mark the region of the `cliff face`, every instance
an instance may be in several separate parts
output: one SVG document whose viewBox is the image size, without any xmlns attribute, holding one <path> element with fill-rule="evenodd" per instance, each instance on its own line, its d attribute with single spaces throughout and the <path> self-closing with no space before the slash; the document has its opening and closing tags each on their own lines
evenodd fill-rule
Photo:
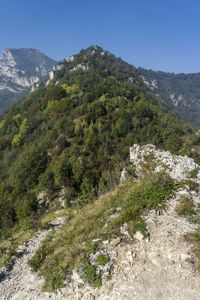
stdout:
<svg viewBox="0 0 200 300">
<path fill-rule="evenodd" d="M 45 55 L 39 51 L 35 49 L 27 49 L 24 48 L 20 49 L 5 49 L 0 57 L 0 114 L 13 103 L 20 99 L 28 90 L 34 83 L 36 83 L 50 71 L 56 62 Z"/>
</svg>

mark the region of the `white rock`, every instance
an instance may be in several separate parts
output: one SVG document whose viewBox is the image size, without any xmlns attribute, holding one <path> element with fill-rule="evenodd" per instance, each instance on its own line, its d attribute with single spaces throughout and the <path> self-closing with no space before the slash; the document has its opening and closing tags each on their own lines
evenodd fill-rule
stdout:
<svg viewBox="0 0 200 300">
<path fill-rule="evenodd" d="M 127 260 L 132 263 L 133 261 L 134 256 L 133 258 L 133 252 L 130 250 L 129 250 L 126 255 Z"/>
<path fill-rule="evenodd" d="M 134 238 L 138 240 L 138 241 L 142 241 L 144 238 L 143 234 L 139 231 L 138 231 L 134 234 Z"/>
<path fill-rule="evenodd" d="M 193 159 L 186 156 L 181 156 L 173 155 L 168 151 L 156 150 L 156 149 L 155 145 L 148 144 L 143 146 L 137 145 L 139 144 L 134 144 L 133 147 L 130 147 L 130 160 L 136 167 L 136 172 L 139 174 L 142 168 L 141 166 L 141 162 L 144 162 L 146 156 L 151 155 L 152 157 L 152 161 L 153 161 L 158 164 L 157 165 L 155 171 L 159 171 L 163 170 L 164 165 L 165 166 L 166 172 L 174 179 L 179 180 L 183 180 L 188 178 L 190 172 L 199 167 L 194 161 Z"/>
</svg>

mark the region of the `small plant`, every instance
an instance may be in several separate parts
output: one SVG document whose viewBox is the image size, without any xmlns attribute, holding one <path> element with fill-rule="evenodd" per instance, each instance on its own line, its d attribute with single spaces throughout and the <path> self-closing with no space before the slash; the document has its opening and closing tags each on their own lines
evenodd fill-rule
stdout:
<svg viewBox="0 0 200 300">
<path fill-rule="evenodd" d="M 189 172 L 189 176 L 192 178 L 197 178 L 197 173 L 198 175 L 199 168 L 197 168 L 193 169 L 193 170 Z"/>
<path fill-rule="evenodd" d="M 196 182 L 192 180 L 187 180 L 186 184 L 190 187 L 190 189 L 195 191 L 198 192 L 199 190 L 199 184 Z"/>
<path fill-rule="evenodd" d="M 127 167 L 126 170 L 128 174 L 131 178 L 133 178 L 137 177 L 136 172 L 136 166 L 135 165 L 131 165 Z"/>
<path fill-rule="evenodd" d="M 156 167 L 156 162 L 155 162 L 153 154 L 148 154 L 150 155 L 146 155 L 144 158 L 144 162 L 141 163 L 142 169 L 142 171 L 145 175 L 145 173 L 154 172 L 154 171 Z"/>
<path fill-rule="evenodd" d="M 85 279 L 91 286 L 96 287 L 102 286 L 101 285 L 101 277 L 97 274 L 97 270 L 96 266 L 90 265 L 88 265 L 85 271 Z"/>
<path fill-rule="evenodd" d="M 97 258 L 96 259 L 97 264 L 101 265 L 105 265 L 109 262 L 109 258 L 106 256 L 102 254 L 99 254 Z"/>
<path fill-rule="evenodd" d="M 144 236 L 145 237 L 147 236 L 146 225 L 145 221 L 142 219 L 139 220 L 133 224 L 133 230 L 132 230 L 134 234 L 138 231 L 140 231 Z"/>
<path fill-rule="evenodd" d="M 195 223 L 200 225 L 200 215 L 199 214 L 196 214 L 189 216 L 188 220 L 191 222 Z"/>
<path fill-rule="evenodd" d="M 188 197 L 184 196 L 180 199 L 180 202 L 176 209 L 177 213 L 180 215 L 185 216 L 189 216 L 195 213 L 193 206 L 193 202 Z"/>
<path fill-rule="evenodd" d="M 198 264 L 198 270 L 200 273 L 200 261 Z"/>
</svg>

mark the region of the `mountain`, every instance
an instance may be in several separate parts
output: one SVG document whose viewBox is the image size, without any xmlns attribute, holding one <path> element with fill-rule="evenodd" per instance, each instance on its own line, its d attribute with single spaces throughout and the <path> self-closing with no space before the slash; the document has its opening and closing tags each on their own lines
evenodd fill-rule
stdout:
<svg viewBox="0 0 200 300">
<path fill-rule="evenodd" d="M 31 86 L 36 83 L 49 72 L 56 63 L 56 62 L 45 55 L 39 51 L 35 49 L 30 48 L 30 49 L 23 48 L 21 49 L 5 49 L 0 57 L 0 113 L 11 106 L 15 102 L 20 100 L 28 91 Z"/>
<path fill-rule="evenodd" d="M 138 73 L 145 84 L 153 91 L 163 100 L 174 109 L 178 112 L 180 116 L 184 118 L 186 121 L 191 123 L 200 129 L 200 73 L 188 74 L 179 74 L 169 73 L 158 71 L 158 72 L 141 68 L 138 68 Z"/>
<path fill-rule="evenodd" d="M 108 263 L 116 259 L 104 250 L 111 240 L 117 245 L 133 244 L 135 240 L 148 237 L 145 221 L 142 217 L 144 213 L 164 207 L 164 201 L 169 200 L 176 191 L 188 189 L 195 198 L 199 196 L 199 182 L 200 138 L 196 128 L 180 119 L 177 114 L 151 91 L 142 80 L 137 69 L 100 47 L 92 46 L 57 64 L 51 72 L 48 80 L 40 85 L 5 113 L 0 122 L 0 265 L 7 264 L 10 268 L 1 270 L 0 277 L 5 282 L 4 291 L 8 282 L 3 279 L 9 279 L 9 273 L 17 257 L 28 258 L 23 254 L 38 248 L 40 240 L 47 235 L 47 239 L 33 256 L 29 263 L 32 269 L 44 277 L 44 290 L 51 291 L 61 288 L 66 280 L 73 283 L 78 274 L 84 282 L 88 282 L 92 286 L 100 286 L 104 279 L 103 274 L 111 275 L 112 267 Z M 140 151 L 140 145 L 154 144 L 145 153 Z M 35 235 L 36 240 L 30 240 L 29 246 L 25 243 Z M 9 260 L 15 251 L 17 256 Z M 198 221 L 198 215 L 194 215 L 194 220 Z M 27 273 L 26 280 L 32 278 Z M 131 154 L 131 165 L 129 156 L 132 145 Z M 43 232 L 36 236 L 38 230 Z M 192 206 L 186 202 L 187 208 Z M 18 283 L 14 279 L 14 286 Z"/>
<path fill-rule="evenodd" d="M 139 82 L 142 80 L 151 90 L 155 92 L 157 96 L 173 109 L 177 111 L 180 116 L 195 126 L 200 128 L 200 73 L 188 74 L 177 74 L 158 71 L 158 72 L 141 68 L 137 68 L 129 66 L 129 75 L 126 79 L 133 83 Z M 51 69 L 56 65 L 56 61 L 51 59 L 36 49 L 6 49 L 0 57 L 0 114 L 14 103 L 20 100 L 28 91 L 32 85 L 37 83 L 42 77 L 46 76 Z"/>
</svg>

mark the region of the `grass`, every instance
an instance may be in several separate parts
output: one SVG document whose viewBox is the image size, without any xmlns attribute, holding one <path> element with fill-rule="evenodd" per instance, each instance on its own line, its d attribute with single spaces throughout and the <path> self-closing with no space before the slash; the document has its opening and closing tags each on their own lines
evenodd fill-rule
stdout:
<svg viewBox="0 0 200 300">
<path fill-rule="evenodd" d="M 157 174 L 150 178 L 145 178 L 137 182 L 131 180 L 127 180 L 117 188 L 109 193 L 99 198 L 95 201 L 72 213 L 71 217 L 67 224 L 55 231 L 50 233 L 29 263 L 33 270 L 38 271 L 39 275 L 44 276 L 45 280 L 44 290 L 48 291 L 55 290 L 62 287 L 66 274 L 74 269 L 74 268 L 84 270 L 83 278 L 91 285 L 99 286 L 100 282 L 100 278 L 93 266 L 89 264 L 89 257 L 91 253 L 95 253 L 101 245 L 101 241 L 113 238 L 120 235 L 120 227 L 127 222 L 130 234 L 133 234 L 134 227 L 140 229 L 144 227 L 144 224 L 138 225 L 141 221 L 141 214 L 144 209 L 153 209 L 159 204 L 164 205 L 164 200 L 169 197 L 173 189 L 173 181 L 165 174 Z M 118 215 L 115 218 L 109 219 L 109 216 L 114 214 L 118 211 Z M 120 206 L 121 210 L 117 210 Z"/>
<path fill-rule="evenodd" d="M 195 232 L 190 233 L 190 237 L 194 245 L 194 251 L 198 258 L 199 258 L 200 258 L 200 224 Z M 198 267 L 199 273 L 200 271 L 200 259 L 199 260 Z"/>
<path fill-rule="evenodd" d="M 25 242 L 26 242 L 31 239 L 34 235 L 35 234 L 34 230 L 29 230 L 25 231 L 21 229 L 20 229 L 16 226 L 15 226 L 12 231 L 12 232 L 11 236 L 6 239 L 0 241 L 0 267 L 2 267 L 7 264 L 11 257 L 15 254 L 18 247 Z"/>
<path fill-rule="evenodd" d="M 70 218 L 70 209 L 63 209 L 57 210 L 59 209 L 55 206 L 51 207 L 50 206 L 50 209 L 48 209 L 47 213 L 45 213 L 42 217 L 40 221 L 40 227 L 43 228 L 49 227 L 49 223 L 56 218 L 68 215 Z"/>
<path fill-rule="evenodd" d="M 193 203 L 191 199 L 185 196 L 183 196 L 180 198 L 180 202 L 176 208 L 177 213 L 182 216 L 190 216 L 194 214 L 195 214 L 194 207 Z"/>
<path fill-rule="evenodd" d="M 179 204 L 176 209 L 178 214 L 188 218 L 189 221 L 192 222 L 196 223 L 198 225 L 197 229 L 189 234 L 190 239 L 194 246 L 193 251 L 194 249 L 194 252 L 197 256 L 199 260 L 200 258 L 200 206 L 199 204 L 197 210 L 194 210 L 194 206 L 192 202 L 188 197 L 184 196 L 182 196 L 182 197 Z M 200 273 L 200 259 L 197 268 L 198 266 L 198 270 Z"/>
</svg>

